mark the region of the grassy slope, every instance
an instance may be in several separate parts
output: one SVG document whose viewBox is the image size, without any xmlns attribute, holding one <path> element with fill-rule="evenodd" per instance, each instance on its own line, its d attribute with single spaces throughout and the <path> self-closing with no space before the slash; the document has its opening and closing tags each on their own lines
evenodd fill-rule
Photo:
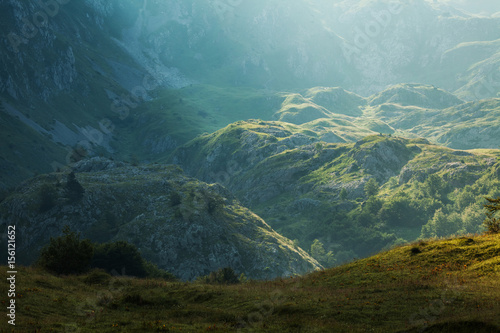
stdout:
<svg viewBox="0 0 500 333">
<path fill-rule="evenodd" d="M 121 124 L 117 135 L 119 151 L 122 158 L 127 159 L 130 154 L 140 154 L 139 159 L 152 160 L 166 156 L 171 150 L 164 153 L 153 153 L 146 148 L 143 143 L 148 139 L 157 140 L 168 136 L 178 145 L 184 144 L 195 137 L 205 132 L 212 133 L 229 124 L 242 119 L 246 119 L 251 115 L 256 118 L 270 119 L 274 108 L 278 108 L 281 102 L 281 97 L 275 93 L 245 88 L 225 88 L 199 84 L 174 90 L 170 89 L 162 89 L 157 92 L 158 96 L 155 100 L 142 104 L 131 112 L 131 122 Z"/>
<path fill-rule="evenodd" d="M 217 286 L 104 276 L 99 278 L 98 274 L 75 277 L 55 277 L 35 268 L 19 268 L 17 284 L 17 311 L 16 332 L 51 331 L 69 330 L 111 332 L 174 331 L 192 332 L 209 331 L 230 332 L 239 331 L 278 332 L 362 332 L 369 330 L 376 332 L 418 332 L 427 327 L 432 331 L 447 332 L 471 332 L 471 326 L 478 332 L 497 332 L 500 325 L 500 258 L 500 235 L 483 235 L 442 240 L 432 240 L 403 246 L 335 268 L 291 279 L 247 283 L 233 286 Z M 1 285 L 1 303 L 6 304 L 6 280 Z M 0 332 L 9 332 L 4 319 L 0 325 Z"/>
<path fill-rule="evenodd" d="M 465 111 L 455 107 L 442 110 L 415 106 L 403 106 L 399 104 L 367 105 L 363 98 L 338 88 L 314 88 L 304 92 L 304 96 L 296 93 L 283 93 L 247 88 L 221 87 L 203 84 L 196 84 L 179 89 L 161 89 L 154 92 L 155 99 L 141 104 L 132 110 L 128 119 L 115 121 L 116 128 L 114 146 L 117 152 L 115 158 L 129 160 L 132 154 L 140 160 L 150 161 L 163 160 L 175 147 L 183 144 L 204 132 L 211 133 L 234 122 L 250 118 L 269 120 L 284 119 L 292 123 L 301 124 L 304 129 L 316 132 L 319 139 L 328 142 L 355 142 L 366 136 L 380 133 L 395 134 L 407 137 L 423 136 L 432 141 L 460 148 L 462 128 L 461 121 L 466 121 L 468 125 L 481 130 L 486 123 L 494 130 L 498 121 L 492 118 L 496 110 L 493 101 L 483 103 L 486 107 L 486 112 L 476 112 L 477 119 L 463 119 L 459 115 Z M 439 103 L 443 96 L 451 102 L 455 102 L 455 97 L 443 91 L 425 86 L 412 86 L 410 90 L 418 92 L 422 99 L 421 103 Z M 170 141 L 162 151 L 153 151 L 147 142 L 159 142 L 168 137 Z M 388 99 L 408 85 L 398 85 L 371 98 L 389 95 Z M 466 148 L 482 145 L 471 143 Z M 443 128 L 447 129 L 450 133 L 443 133 Z"/>
<path fill-rule="evenodd" d="M 478 188 L 471 196 L 478 198 L 498 195 L 483 187 L 487 183 L 493 185 L 497 178 L 495 166 L 489 166 L 490 160 L 498 158 L 500 150 L 479 150 L 462 152 L 431 144 L 426 140 L 412 139 L 375 135 L 366 137 L 356 144 L 348 143 L 322 144 L 317 148 L 314 140 L 309 142 L 306 137 L 304 146 L 280 150 L 276 148 L 290 136 L 302 133 L 312 139 L 317 138 L 303 130 L 304 126 L 275 122 L 249 121 L 235 123 L 211 135 L 201 136 L 187 144 L 177 154 L 181 159 L 183 167 L 192 175 L 209 182 L 221 182 L 276 230 L 290 239 L 299 239 L 302 248 L 308 248 L 314 239 L 319 239 L 333 250 L 358 248 L 357 256 L 365 257 L 400 239 L 412 241 L 420 237 L 422 226 L 432 219 L 435 209 L 448 207 L 449 212 L 456 210 L 453 205 L 457 195 L 461 193 L 467 184 Z M 358 220 L 367 199 L 363 193 L 363 183 L 374 175 L 380 183 L 381 190 L 377 197 L 391 213 L 389 217 L 379 218 L 380 208 L 371 213 L 374 217 L 369 221 Z M 432 204 L 425 200 L 432 199 L 424 191 L 424 183 L 429 174 L 437 174 L 447 184 L 444 202 Z M 390 209 L 388 203 L 403 195 L 419 207 L 417 212 L 404 209 L 402 221 L 392 219 L 398 217 L 397 208 Z M 296 204 L 298 200 L 316 200 L 317 206 L 300 208 Z M 482 206 L 473 201 L 466 205 L 475 203 L 474 212 L 483 218 Z M 339 197 L 343 187 L 347 190 L 346 198 Z M 353 241 L 351 237 L 360 235 L 361 230 L 364 238 Z M 475 218 L 473 223 L 479 227 L 482 221 Z M 215 158 L 209 164 L 206 160 L 207 155 Z M 355 161 L 358 168 L 351 168 Z M 380 237 L 369 242 L 376 235 Z M 478 232 L 471 229 L 466 232 Z M 397 156 L 399 163 L 394 162 Z"/>
</svg>

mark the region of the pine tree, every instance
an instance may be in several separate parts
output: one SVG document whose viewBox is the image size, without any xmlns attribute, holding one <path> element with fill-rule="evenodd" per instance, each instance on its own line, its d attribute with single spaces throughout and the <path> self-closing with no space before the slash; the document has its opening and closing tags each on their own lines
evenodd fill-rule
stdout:
<svg viewBox="0 0 500 333">
<path fill-rule="evenodd" d="M 72 173 L 68 174 L 65 189 L 66 196 L 70 202 L 74 202 L 78 201 L 82 198 L 85 191 L 81 184 L 77 180 L 75 175 L 74 172 L 70 172 Z"/>
<path fill-rule="evenodd" d="M 487 228 L 487 232 L 490 233 L 500 233 L 500 219 L 496 218 L 495 215 L 498 212 L 500 212 L 500 197 L 495 198 L 497 199 L 489 198 L 484 198 L 489 201 L 490 204 L 485 204 L 484 206 L 487 211 L 486 213 L 487 217 L 483 223 L 483 225 Z"/>
<path fill-rule="evenodd" d="M 364 187 L 364 191 L 367 197 L 369 197 L 377 195 L 379 191 L 379 185 L 377 181 L 373 178 L 370 178 L 367 182 Z"/>
</svg>

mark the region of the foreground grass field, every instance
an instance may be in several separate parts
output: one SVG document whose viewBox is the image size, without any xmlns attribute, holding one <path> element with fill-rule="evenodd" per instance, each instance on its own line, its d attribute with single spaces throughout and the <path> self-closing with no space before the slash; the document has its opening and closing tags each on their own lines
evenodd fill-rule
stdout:
<svg viewBox="0 0 500 333">
<path fill-rule="evenodd" d="M 431 240 L 399 247 L 343 266 L 298 277 L 259 282 L 253 281 L 237 285 L 224 286 L 111 276 L 98 270 L 82 276 L 56 277 L 34 267 L 19 268 L 16 283 L 16 325 L 13 331 L 4 314 L 0 324 L 0 332 L 157 332 L 202 332 L 206 331 L 231 332 L 414 332 L 500 332 L 500 235 L 484 235 L 443 240 Z M 5 312 L 8 284 L 5 278 L 1 284 L 0 301 Z"/>
</svg>

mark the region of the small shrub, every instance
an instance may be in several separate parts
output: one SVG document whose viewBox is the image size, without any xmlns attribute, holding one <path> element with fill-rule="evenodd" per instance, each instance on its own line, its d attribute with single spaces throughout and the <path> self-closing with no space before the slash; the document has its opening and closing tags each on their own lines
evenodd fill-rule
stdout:
<svg viewBox="0 0 500 333">
<path fill-rule="evenodd" d="M 123 298 L 123 302 L 126 303 L 136 305 L 149 305 L 150 303 L 143 298 L 142 295 L 136 292 L 130 292 L 132 293 L 127 293 Z"/>
<path fill-rule="evenodd" d="M 312 257 L 318 261 L 322 266 L 329 267 L 333 267 L 336 263 L 337 261 L 332 251 L 326 252 L 325 248 L 324 250 L 324 245 L 317 239 L 315 239 L 312 244 L 311 247 L 310 253 Z"/>
<path fill-rule="evenodd" d="M 89 285 L 103 285 L 108 284 L 111 278 L 111 275 L 106 272 L 105 270 L 101 269 L 93 269 L 84 279 L 84 283 L 88 284 Z"/>
<path fill-rule="evenodd" d="M 136 246 L 125 241 L 119 241 L 115 242 L 99 244 L 95 246 L 95 252 L 91 264 L 92 267 L 102 269 L 111 274 L 121 274 L 138 277 L 146 277 L 163 279 L 169 281 L 175 281 L 178 279 L 172 274 L 159 268 L 154 264 L 145 260 L 141 255 Z"/>
<path fill-rule="evenodd" d="M 218 195 L 214 195 L 214 196 L 208 198 L 207 207 L 208 212 L 212 215 L 217 212 L 221 210 L 224 206 L 224 201 L 222 197 Z"/>
<path fill-rule="evenodd" d="M 410 250 L 413 255 L 414 255 L 418 254 L 422 252 L 418 247 L 412 247 L 411 250 Z"/>
<path fill-rule="evenodd" d="M 427 242 L 423 240 L 419 240 L 418 244 L 421 246 L 426 246 L 427 244 Z"/>
<path fill-rule="evenodd" d="M 231 284 L 236 284 L 240 282 L 239 278 L 232 268 L 226 267 L 227 268 L 222 268 L 216 271 L 212 272 L 208 275 L 196 278 L 198 282 L 210 284 L 222 284 L 226 285 Z"/>
<path fill-rule="evenodd" d="M 241 273 L 238 279 L 239 283 L 244 283 L 248 282 L 248 280 L 247 276 L 243 273 Z"/>
<path fill-rule="evenodd" d="M 147 275 L 147 277 L 152 278 L 157 278 L 169 281 L 177 281 L 177 278 L 173 274 L 169 272 L 159 268 L 154 264 L 148 261 L 144 261 L 144 265 Z"/>
<path fill-rule="evenodd" d="M 494 234 L 500 233 L 500 219 L 490 217 L 484 220 L 483 224 L 487 231 L 487 233 Z"/>
<path fill-rule="evenodd" d="M 368 198 L 374 196 L 378 194 L 380 187 L 378 183 L 375 179 L 376 178 L 370 178 L 365 184 L 364 188 L 364 192 L 365 194 Z"/>
<path fill-rule="evenodd" d="M 93 246 L 89 239 L 80 240 L 80 236 L 74 232 L 70 231 L 69 227 L 65 226 L 63 230 L 63 235 L 56 238 L 51 237 L 48 245 L 42 249 L 38 261 L 38 265 L 55 274 L 81 274 L 86 272 L 90 269 L 90 264 L 94 251 Z"/>
<path fill-rule="evenodd" d="M 463 246 L 467 246 L 471 245 L 475 243 L 474 239 L 465 237 L 462 237 L 459 242 L 460 245 Z"/>
</svg>

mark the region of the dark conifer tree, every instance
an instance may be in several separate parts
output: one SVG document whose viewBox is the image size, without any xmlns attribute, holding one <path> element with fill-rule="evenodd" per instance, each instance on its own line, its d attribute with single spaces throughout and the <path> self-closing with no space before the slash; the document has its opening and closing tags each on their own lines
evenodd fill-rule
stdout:
<svg viewBox="0 0 500 333">
<path fill-rule="evenodd" d="M 75 175 L 74 172 L 70 172 L 72 173 L 68 174 L 65 189 L 66 196 L 70 202 L 74 202 L 78 201 L 82 198 L 85 191 L 81 184 L 77 180 Z"/>
</svg>

